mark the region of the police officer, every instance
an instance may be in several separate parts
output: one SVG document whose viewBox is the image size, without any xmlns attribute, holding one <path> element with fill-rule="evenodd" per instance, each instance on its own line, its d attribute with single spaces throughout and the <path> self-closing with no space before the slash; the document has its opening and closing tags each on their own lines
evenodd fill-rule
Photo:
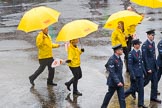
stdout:
<svg viewBox="0 0 162 108">
<path fill-rule="evenodd" d="M 144 64 L 147 74 L 147 76 L 145 78 L 144 85 L 147 85 L 151 80 L 151 92 L 150 101 L 155 101 L 153 102 L 161 103 L 161 100 L 157 99 L 157 84 L 158 86 L 157 79 L 157 68 L 156 59 L 155 48 L 155 44 L 154 40 L 155 30 L 150 30 L 146 32 L 147 34 L 148 39 L 143 43 L 142 48 L 142 56 Z"/>
<path fill-rule="evenodd" d="M 144 73 L 142 72 L 145 72 L 142 65 L 143 65 L 142 60 L 142 55 L 140 50 L 138 49 L 140 49 L 140 45 L 142 42 L 138 39 L 134 39 L 133 41 L 132 39 L 132 44 L 134 48 L 132 51 L 131 50 L 128 56 L 128 68 L 130 73 L 131 81 L 131 86 L 125 93 L 125 97 L 126 97 L 131 94 L 133 93 L 134 94 L 138 88 L 138 107 L 141 108 L 147 108 L 144 104 L 144 77 L 143 79 Z"/>
<path fill-rule="evenodd" d="M 105 64 L 106 69 L 110 72 L 107 80 L 107 85 L 109 86 L 108 91 L 106 94 L 102 105 L 101 108 L 107 108 L 108 105 L 111 98 L 116 90 L 117 90 L 117 92 L 119 100 L 120 108 L 126 108 L 124 93 L 124 83 L 122 75 L 123 63 L 120 57 L 123 53 L 122 45 L 120 44 L 117 45 L 113 47 L 114 53 L 109 59 L 106 65 Z"/>
<path fill-rule="evenodd" d="M 160 81 L 162 73 L 162 39 L 158 44 L 157 46 L 158 50 L 157 64 L 158 68 L 158 76 L 157 74 L 158 78 L 158 83 Z M 159 92 L 158 94 L 160 94 Z M 162 32 L 161 31 L 161 33 L 162 33 Z"/>
<path fill-rule="evenodd" d="M 119 21 L 118 24 L 117 28 L 112 32 L 111 38 L 112 42 L 112 46 L 117 46 L 115 45 L 121 44 L 123 49 L 123 52 L 125 56 L 124 55 L 124 60 L 126 68 L 126 72 L 128 72 L 128 53 L 127 40 L 128 36 L 127 38 L 128 32 L 125 28 L 124 30 L 124 22 L 123 21 Z"/>
</svg>

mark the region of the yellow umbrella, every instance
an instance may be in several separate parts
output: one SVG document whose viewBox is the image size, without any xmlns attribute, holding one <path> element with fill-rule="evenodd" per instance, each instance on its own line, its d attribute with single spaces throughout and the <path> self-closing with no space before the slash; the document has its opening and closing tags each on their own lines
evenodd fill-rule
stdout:
<svg viewBox="0 0 162 108">
<path fill-rule="evenodd" d="M 131 2 L 135 3 L 141 6 L 144 6 L 152 8 L 161 8 L 162 6 L 162 0 L 131 0 Z"/>
<path fill-rule="evenodd" d="M 58 35 L 56 39 L 56 41 L 68 41 L 70 40 L 79 38 L 84 37 L 93 32 L 97 30 L 98 29 L 98 25 L 88 20 L 77 20 L 73 21 L 65 25 L 61 30 Z"/>
<path fill-rule="evenodd" d="M 141 22 L 143 18 L 142 17 L 142 16 L 134 12 L 126 10 L 122 11 L 120 11 L 111 15 L 108 19 L 104 26 L 104 28 L 112 29 L 116 29 L 119 21 L 123 21 L 126 29 L 128 27 L 131 25 L 136 25 Z"/>
<path fill-rule="evenodd" d="M 58 21 L 58 18 L 60 14 L 59 12 L 50 8 L 42 6 L 38 7 L 37 7 L 30 10 L 25 13 L 20 22 L 17 29 L 20 30 L 27 32 L 29 32 L 37 30 L 43 29 L 54 23 Z"/>
</svg>

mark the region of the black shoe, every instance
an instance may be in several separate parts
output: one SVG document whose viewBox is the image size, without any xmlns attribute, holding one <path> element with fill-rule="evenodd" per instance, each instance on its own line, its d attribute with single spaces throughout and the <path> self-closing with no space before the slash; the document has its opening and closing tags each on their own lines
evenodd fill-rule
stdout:
<svg viewBox="0 0 162 108">
<path fill-rule="evenodd" d="M 138 108 L 149 108 L 144 105 L 139 105 Z"/>
<path fill-rule="evenodd" d="M 69 91 L 71 91 L 70 86 L 67 81 L 65 84 L 65 85 Z"/>
<path fill-rule="evenodd" d="M 161 104 L 161 100 L 157 99 L 151 99 L 151 101 L 156 102 L 160 104 Z"/>
<path fill-rule="evenodd" d="M 36 85 L 34 83 L 34 79 L 33 81 L 30 75 L 29 80 L 32 86 Z"/>
<path fill-rule="evenodd" d="M 135 101 L 136 99 L 136 95 L 135 94 L 131 94 L 131 95 L 134 99 Z"/>
<path fill-rule="evenodd" d="M 82 96 L 82 93 L 81 93 L 77 91 L 78 92 L 73 92 L 74 95 Z"/>
<path fill-rule="evenodd" d="M 55 83 L 51 83 L 47 82 L 47 85 L 56 86 L 58 85 Z"/>
</svg>

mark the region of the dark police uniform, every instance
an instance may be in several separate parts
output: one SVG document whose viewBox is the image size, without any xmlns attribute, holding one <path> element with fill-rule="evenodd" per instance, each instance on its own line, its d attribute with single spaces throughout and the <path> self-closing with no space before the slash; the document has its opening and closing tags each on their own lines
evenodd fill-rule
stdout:
<svg viewBox="0 0 162 108">
<path fill-rule="evenodd" d="M 141 51 L 139 50 L 132 49 L 134 50 L 130 51 L 129 55 L 128 56 L 128 68 L 130 73 L 131 81 L 131 86 L 125 93 L 125 97 L 126 97 L 131 94 L 137 91 L 138 88 L 138 105 L 139 107 L 148 108 L 144 106 L 144 79 L 143 77 L 145 73 L 143 72 L 145 72 L 143 67 L 142 56 Z M 132 40 L 132 44 L 134 45 L 135 44 L 140 44 L 142 43 L 138 40 L 140 39 L 134 39 L 136 40 Z"/>
<path fill-rule="evenodd" d="M 159 67 L 158 72 L 158 76 L 157 74 L 158 78 L 158 83 L 160 81 L 162 73 L 162 39 L 158 44 L 157 46 L 158 50 L 158 54 L 159 52 L 157 59 L 157 66 Z M 162 32 L 161 31 L 161 33 L 162 33 Z"/>
<path fill-rule="evenodd" d="M 114 54 L 114 55 L 111 56 L 108 61 L 106 65 L 105 66 L 108 71 L 109 71 L 109 75 L 107 81 L 107 85 L 109 86 L 108 91 L 106 94 L 102 105 L 101 108 L 107 108 L 108 105 L 111 98 L 116 90 L 117 90 L 117 92 L 119 100 L 120 108 L 126 108 L 125 101 L 124 91 L 124 87 L 123 86 L 121 87 L 117 86 L 119 82 L 120 84 L 120 81 L 123 85 L 124 83 L 124 81 L 122 75 L 123 63 L 120 57 L 119 57 Z M 115 50 L 119 48 L 121 48 L 121 44 L 118 45 L 112 48 Z"/>
<path fill-rule="evenodd" d="M 142 56 L 144 64 L 146 71 L 147 72 L 150 70 L 153 72 L 151 73 L 147 73 L 147 75 L 146 79 L 145 77 L 144 86 L 146 86 L 151 80 L 151 93 L 150 100 L 153 101 L 161 103 L 162 102 L 158 100 L 157 97 L 157 69 L 156 58 L 155 49 L 155 45 L 154 41 L 150 42 L 151 41 L 147 40 L 143 43 L 142 48 Z M 147 35 L 151 34 L 154 34 L 154 30 L 151 30 L 145 33 L 149 34 Z"/>
</svg>

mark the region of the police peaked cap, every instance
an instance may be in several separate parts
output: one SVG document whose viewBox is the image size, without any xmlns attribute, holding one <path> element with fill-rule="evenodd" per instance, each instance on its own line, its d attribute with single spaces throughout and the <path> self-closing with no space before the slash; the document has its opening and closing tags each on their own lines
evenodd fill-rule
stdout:
<svg viewBox="0 0 162 108">
<path fill-rule="evenodd" d="M 112 48 L 114 51 L 118 49 L 121 49 L 122 47 L 122 45 L 120 44 L 117 45 L 112 47 Z"/>
<path fill-rule="evenodd" d="M 132 42 L 133 46 L 135 44 L 141 44 L 142 42 L 138 39 L 133 39 Z"/>
<path fill-rule="evenodd" d="M 146 32 L 148 35 L 153 34 L 155 35 L 155 29 L 152 29 Z"/>
</svg>

